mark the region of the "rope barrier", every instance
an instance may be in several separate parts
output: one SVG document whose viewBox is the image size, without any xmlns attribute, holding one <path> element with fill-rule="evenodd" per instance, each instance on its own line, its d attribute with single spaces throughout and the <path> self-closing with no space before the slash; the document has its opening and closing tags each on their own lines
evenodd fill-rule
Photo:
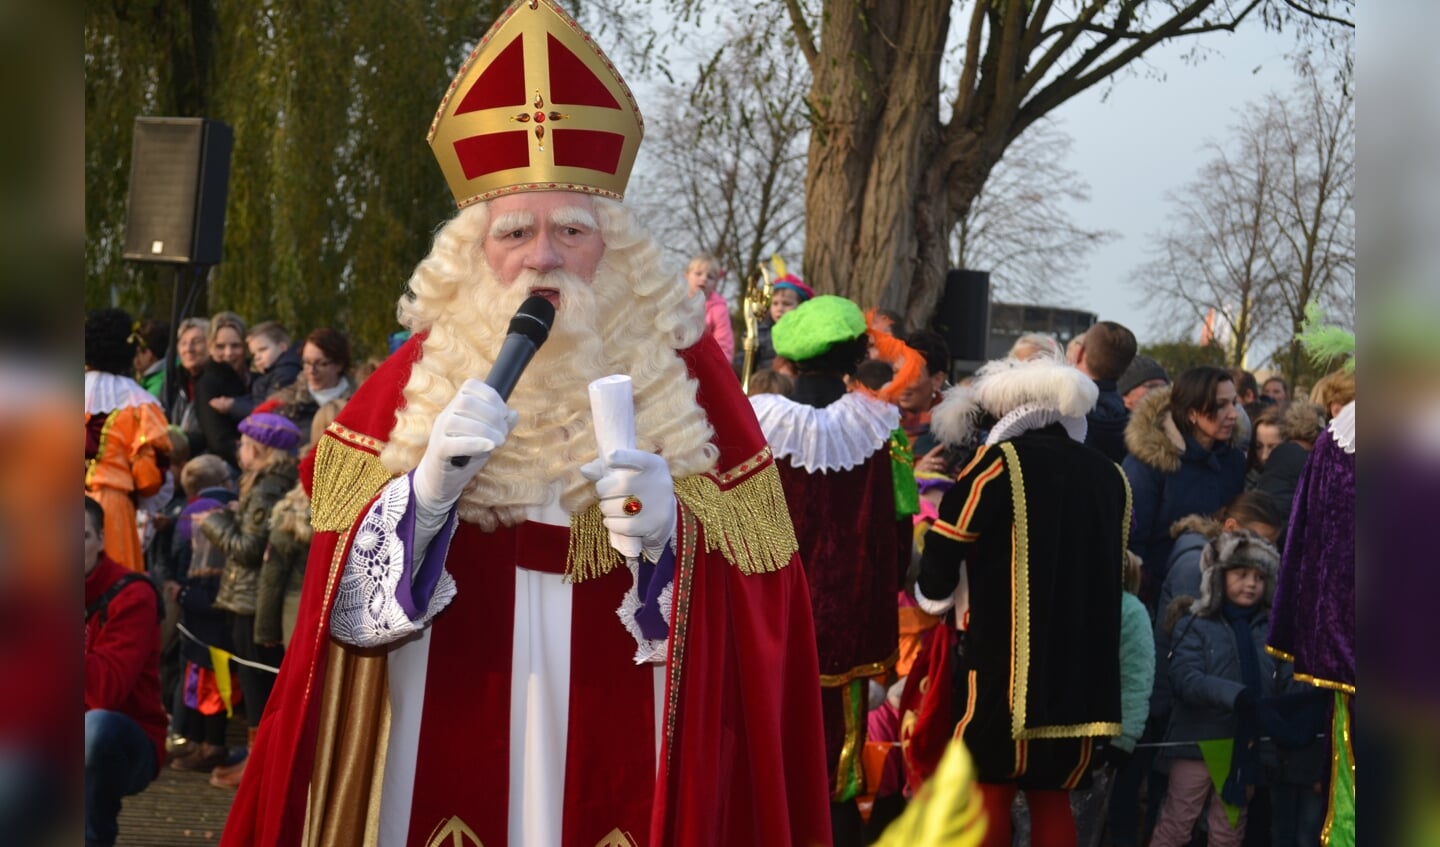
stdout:
<svg viewBox="0 0 1440 847">
<path fill-rule="evenodd" d="M 192 633 L 182 624 L 177 623 L 177 629 L 182 635 L 193 643 L 210 650 L 214 650 L 224 654 L 229 657 L 230 661 L 252 668 L 275 674 L 279 673 L 279 668 L 237 657 L 230 651 L 207 644 Z"/>
</svg>

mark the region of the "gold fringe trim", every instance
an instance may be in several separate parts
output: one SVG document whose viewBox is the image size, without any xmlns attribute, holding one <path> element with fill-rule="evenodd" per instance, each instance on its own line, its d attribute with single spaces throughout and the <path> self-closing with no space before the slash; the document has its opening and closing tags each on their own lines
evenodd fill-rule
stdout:
<svg viewBox="0 0 1440 847">
<path fill-rule="evenodd" d="M 382 465 L 378 456 L 348 444 L 328 428 L 326 436 L 322 436 L 315 452 L 311 525 L 317 531 L 341 532 L 349 529 L 364 508 L 394 475 Z"/>
<path fill-rule="evenodd" d="M 704 530 L 706 552 L 720 552 L 726 560 L 748 575 L 777 571 L 788 565 L 798 546 L 776 466 L 771 464 L 723 492 L 712 476 L 698 475 L 675 480 L 675 492 L 680 504 L 694 514 Z M 623 562 L 611 545 L 598 503 L 571 516 L 566 580 L 576 583 L 604 576 Z"/>
<path fill-rule="evenodd" d="M 898 647 L 887 659 L 881 662 L 872 662 L 859 665 L 847 671 L 837 674 L 820 674 L 820 683 L 822 687 L 836 687 L 844 685 L 857 678 L 867 678 L 886 674 L 898 659 L 899 653 Z"/>
<path fill-rule="evenodd" d="M 609 534 L 603 523 L 603 516 L 598 503 L 571 515 L 565 578 L 566 582 L 577 583 L 604 576 L 621 564 L 623 559 L 610 543 Z"/>
<path fill-rule="evenodd" d="M 731 563 L 748 575 L 777 571 L 787 566 L 799 548 L 776 466 L 772 463 L 729 489 L 722 491 L 710 477 L 694 476 L 676 481 L 676 493 L 679 500 L 696 515 L 704 531 L 707 552 L 719 551 Z"/>
</svg>

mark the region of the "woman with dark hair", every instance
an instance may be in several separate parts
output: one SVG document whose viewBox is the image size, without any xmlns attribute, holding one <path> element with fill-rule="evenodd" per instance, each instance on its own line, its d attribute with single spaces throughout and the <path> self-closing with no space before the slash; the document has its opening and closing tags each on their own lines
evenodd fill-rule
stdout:
<svg viewBox="0 0 1440 847">
<path fill-rule="evenodd" d="M 194 412 L 200 428 L 199 444 L 192 435 L 192 455 L 208 452 L 217 455 L 231 465 L 236 467 L 239 438 L 238 423 L 211 405 L 210 400 L 221 397 L 240 397 L 248 394 L 248 371 L 245 359 L 246 354 L 245 339 L 247 327 L 243 319 L 233 312 L 221 311 L 210 317 L 207 339 L 208 357 L 194 383 Z"/>
<path fill-rule="evenodd" d="M 1133 492 L 1133 518 L 1129 548 L 1143 559 L 1141 597 L 1152 610 L 1175 542 L 1169 531 L 1176 521 L 1188 515 L 1213 513 L 1243 491 L 1247 463 L 1242 447 L 1250 438 L 1238 405 L 1236 387 L 1228 370 L 1202 365 L 1181 373 L 1170 387 L 1154 390 L 1136 405 L 1124 437 L 1129 453 L 1122 465 Z"/>
<path fill-rule="evenodd" d="M 311 424 L 319 409 L 329 404 L 343 405 L 354 392 L 355 386 L 347 376 L 351 366 L 351 349 L 346 337 L 334 329 L 323 327 L 313 330 L 306 338 L 301 351 L 302 378 L 271 395 L 270 400 L 275 402 L 274 411 L 290 419 L 304 433 L 310 433 Z"/>
<path fill-rule="evenodd" d="M 105 554 L 128 569 L 144 572 L 144 559 L 137 527 L 137 502 L 153 497 L 162 504 L 169 496 L 159 497 L 166 482 L 170 448 L 166 420 L 158 401 L 130 376 L 135 353 L 132 317 L 120 309 L 104 309 L 91 312 L 85 320 L 85 492 L 105 511 Z"/>
</svg>

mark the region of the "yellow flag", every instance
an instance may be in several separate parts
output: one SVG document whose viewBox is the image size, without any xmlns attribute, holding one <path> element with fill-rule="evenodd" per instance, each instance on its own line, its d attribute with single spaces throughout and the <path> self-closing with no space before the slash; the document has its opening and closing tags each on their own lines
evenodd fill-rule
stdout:
<svg viewBox="0 0 1440 847">
<path fill-rule="evenodd" d="M 876 843 L 876 847 L 975 847 L 982 842 L 986 827 L 986 820 L 980 790 L 974 780 L 973 764 L 962 739 L 952 738 L 935 772 L 921 787 L 900 817 L 890 824 Z"/>
<path fill-rule="evenodd" d="M 225 705 L 227 718 L 233 716 L 232 691 L 229 662 L 232 654 L 214 646 L 208 647 L 216 681 L 217 689 Z"/>
</svg>

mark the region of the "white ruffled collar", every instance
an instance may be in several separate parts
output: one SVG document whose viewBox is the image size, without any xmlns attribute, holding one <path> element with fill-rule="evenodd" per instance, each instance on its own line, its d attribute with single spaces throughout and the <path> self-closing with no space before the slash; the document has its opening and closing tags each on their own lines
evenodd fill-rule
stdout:
<svg viewBox="0 0 1440 847">
<path fill-rule="evenodd" d="M 894 405 L 858 392 L 850 392 L 823 409 L 798 403 L 782 395 L 762 394 L 750 398 L 758 421 L 775 457 L 784 458 L 807 472 L 848 470 L 863 463 L 888 444 L 891 434 L 899 425 L 899 409 Z"/>
<path fill-rule="evenodd" d="M 160 406 L 159 401 L 132 378 L 121 375 L 92 370 L 85 372 L 85 411 L 86 415 L 108 413 L 118 409 L 149 404 Z"/>
<path fill-rule="evenodd" d="M 1355 421 L 1355 401 L 1351 400 L 1331 421 L 1328 428 L 1334 441 L 1345 453 L 1354 455 L 1356 448 Z"/>
<path fill-rule="evenodd" d="M 990 431 L 986 439 L 986 445 L 992 445 L 1013 438 L 1025 432 L 1042 428 L 1058 422 L 1063 425 L 1069 437 L 1076 442 L 1084 443 L 1088 430 L 1088 422 L 1084 416 L 1065 416 L 1057 409 L 1049 408 L 1037 403 L 1026 403 L 1016 408 L 1002 417 Z"/>
</svg>

